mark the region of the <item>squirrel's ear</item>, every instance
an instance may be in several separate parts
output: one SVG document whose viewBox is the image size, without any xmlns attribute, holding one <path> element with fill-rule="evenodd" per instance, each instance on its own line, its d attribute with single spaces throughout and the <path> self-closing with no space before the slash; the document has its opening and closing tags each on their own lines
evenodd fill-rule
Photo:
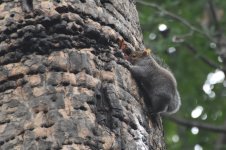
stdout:
<svg viewBox="0 0 226 150">
<path fill-rule="evenodd" d="M 150 56 L 152 51 L 150 50 L 152 49 L 145 49 L 143 52 L 143 56 Z"/>
<path fill-rule="evenodd" d="M 147 50 L 146 52 L 145 50 L 142 55 L 145 56 L 149 55 L 148 54 Z"/>
</svg>

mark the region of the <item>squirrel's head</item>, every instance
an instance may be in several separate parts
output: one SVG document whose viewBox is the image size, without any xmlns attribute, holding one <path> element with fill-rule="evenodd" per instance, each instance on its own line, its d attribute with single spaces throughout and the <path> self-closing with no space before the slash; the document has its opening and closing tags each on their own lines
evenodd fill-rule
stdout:
<svg viewBox="0 0 226 150">
<path fill-rule="evenodd" d="M 150 55 L 149 51 L 145 50 L 146 51 L 135 51 L 131 53 L 128 57 L 128 61 L 132 63 L 132 64 L 136 63 L 136 61 Z"/>
</svg>

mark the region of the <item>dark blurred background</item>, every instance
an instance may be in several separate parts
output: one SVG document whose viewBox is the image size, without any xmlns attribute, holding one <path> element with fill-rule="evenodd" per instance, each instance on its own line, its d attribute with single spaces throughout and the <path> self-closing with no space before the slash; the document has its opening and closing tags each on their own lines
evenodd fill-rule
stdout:
<svg viewBox="0 0 226 150">
<path fill-rule="evenodd" d="M 226 8 L 226 1 L 222 0 L 166 0 L 162 1 L 156 0 L 137 0 L 137 8 L 139 12 L 140 22 L 146 47 L 151 49 L 153 54 L 159 55 L 170 68 L 174 74 L 178 82 L 178 87 L 182 101 L 182 106 L 179 112 L 170 117 L 164 117 L 163 121 L 165 133 L 165 139 L 169 150 L 226 150 L 226 82 L 225 78 L 226 68 L 226 18 L 225 14 Z"/>
</svg>

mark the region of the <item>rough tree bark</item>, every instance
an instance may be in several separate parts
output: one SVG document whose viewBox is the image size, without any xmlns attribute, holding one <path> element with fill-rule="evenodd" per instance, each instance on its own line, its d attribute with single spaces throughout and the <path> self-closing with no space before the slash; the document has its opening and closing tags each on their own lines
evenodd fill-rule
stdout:
<svg viewBox="0 0 226 150">
<path fill-rule="evenodd" d="M 166 148 L 163 140 L 163 130 L 161 124 L 161 119 L 157 116 L 153 118 L 148 116 L 143 100 L 138 88 L 129 71 L 118 63 L 119 56 L 114 54 L 120 54 L 121 43 L 125 44 L 128 50 L 139 50 L 144 48 L 135 4 L 130 0 L 105 0 L 34 0 L 34 11 L 31 13 L 23 13 L 19 1 L 14 1 L 2 0 L 0 3 L 0 145 L 1 149 L 39 149 L 41 150 L 50 149 L 152 149 L 157 150 Z"/>
</svg>

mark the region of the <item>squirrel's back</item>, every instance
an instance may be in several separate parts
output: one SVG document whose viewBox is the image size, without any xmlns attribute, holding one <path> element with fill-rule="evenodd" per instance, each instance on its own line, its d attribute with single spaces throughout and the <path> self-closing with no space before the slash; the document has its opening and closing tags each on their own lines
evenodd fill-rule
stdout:
<svg viewBox="0 0 226 150">
<path fill-rule="evenodd" d="M 180 102 L 180 98 L 179 94 L 177 90 L 177 83 L 175 78 L 171 72 L 167 69 L 161 66 L 157 63 L 153 57 L 142 51 L 136 51 L 131 54 L 128 60 L 133 64 L 130 68 L 130 70 L 132 74 L 139 83 L 141 83 L 140 85 L 144 91 L 147 96 L 146 104 L 151 106 L 152 111 L 150 112 L 157 113 L 162 112 L 175 113 L 179 108 L 181 104 Z"/>
</svg>

